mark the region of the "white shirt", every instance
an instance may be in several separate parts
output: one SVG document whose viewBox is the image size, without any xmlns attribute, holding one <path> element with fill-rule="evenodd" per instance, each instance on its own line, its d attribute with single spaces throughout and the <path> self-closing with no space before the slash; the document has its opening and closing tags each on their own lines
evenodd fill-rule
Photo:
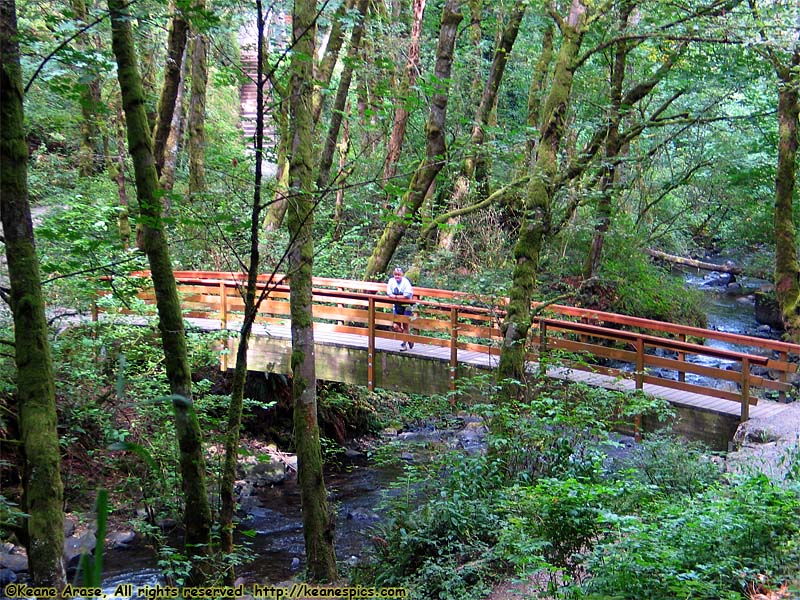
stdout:
<svg viewBox="0 0 800 600">
<path fill-rule="evenodd" d="M 404 275 L 399 282 L 393 277 L 390 278 L 387 283 L 387 295 L 402 296 L 409 299 L 413 298 L 413 287 L 409 280 Z"/>
</svg>

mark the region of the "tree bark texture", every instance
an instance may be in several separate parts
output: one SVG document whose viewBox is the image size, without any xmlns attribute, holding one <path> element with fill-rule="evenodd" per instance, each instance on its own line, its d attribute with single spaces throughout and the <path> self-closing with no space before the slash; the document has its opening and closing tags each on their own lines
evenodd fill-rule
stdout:
<svg viewBox="0 0 800 600">
<path fill-rule="evenodd" d="M 203 557 L 209 553 L 211 518 L 205 482 L 205 466 L 200 429 L 192 400 L 191 377 L 182 314 L 161 215 L 158 180 L 147 118 L 144 105 L 144 93 L 139 74 L 130 26 L 130 19 L 124 0 L 107 0 L 111 16 L 113 49 L 117 61 L 118 75 L 127 125 L 129 153 L 133 160 L 140 217 L 142 248 L 149 260 L 155 294 L 167 376 L 173 397 L 174 418 L 179 447 L 184 506 L 185 541 L 189 555 L 194 557 L 192 583 L 202 581 Z"/>
<path fill-rule="evenodd" d="M 23 96 L 17 26 L 16 7 L 14 0 L 0 0 L 0 168 L 0 217 L 2 221 L 10 287 L 10 302 L 16 335 L 14 345 L 17 374 L 17 416 L 21 437 L 24 460 L 23 479 L 23 509 L 27 514 L 24 524 L 30 576 L 34 585 L 62 589 L 66 582 L 65 566 L 63 559 L 63 486 L 60 474 L 60 453 L 57 430 L 54 376 L 38 259 L 36 253 L 27 182 L 28 151 L 24 130 Z"/>
<path fill-rule="evenodd" d="M 513 272 L 506 317 L 502 325 L 503 339 L 497 377 L 502 381 L 521 382 L 525 380 L 526 341 L 532 322 L 531 304 L 538 274 L 540 252 L 550 231 L 553 184 L 558 173 L 558 156 L 564 136 L 565 121 L 574 77 L 573 64 L 580 49 L 585 31 L 587 9 L 581 0 L 573 0 L 568 18 L 560 23 L 561 41 L 550 90 L 542 110 L 542 121 L 536 158 L 532 168 L 525 200 L 525 211 L 514 253 L 515 264 Z M 515 383 L 504 387 L 504 395 L 511 396 L 519 392 Z"/>
<path fill-rule="evenodd" d="M 527 7 L 527 3 L 517 2 L 514 6 L 508 21 L 500 34 L 488 75 L 485 82 L 479 103 L 475 111 L 468 152 L 465 158 L 462 170 L 455 184 L 451 205 L 452 209 L 458 209 L 471 198 L 476 196 L 481 201 L 489 195 L 488 180 L 488 163 L 484 146 L 487 127 L 494 109 L 503 75 Z M 440 246 L 449 250 L 452 240 L 452 233 L 440 239 Z M 448 231 L 454 232 L 460 221 L 460 217 L 454 217 L 448 223 Z"/>
<path fill-rule="evenodd" d="M 448 100 L 449 84 L 458 26 L 463 17 L 455 0 L 447 0 L 443 10 L 434 73 L 435 92 L 433 96 L 426 129 L 427 142 L 426 155 L 414 173 L 408 189 L 404 195 L 393 219 L 387 225 L 368 262 L 365 276 L 369 280 L 386 271 L 387 267 L 410 223 L 416 216 L 444 163 L 446 154 L 445 125 Z"/>
<path fill-rule="evenodd" d="M 314 90 L 313 109 L 313 123 L 318 124 L 324 105 L 324 98 L 321 89 L 329 87 L 344 40 L 344 21 L 347 14 L 354 4 L 354 0 L 344 0 L 338 7 L 331 19 L 331 27 L 324 55 L 321 59 L 317 71 L 316 77 L 318 83 Z"/>
<path fill-rule="evenodd" d="M 361 46 L 361 42 L 364 31 L 368 0 L 357 0 L 358 20 L 354 23 L 347 57 L 345 60 L 332 110 L 329 127 L 320 159 L 317 178 L 317 190 L 322 194 L 329 183 L 331 169 L 336 148 L 336 144 L 343 119 L 353 73 Z"/>
<path fill-rule="evenodd" d="M 289 195 L 287 223 L 291 238 L 288 257 L 291 282 L 290 303 L 292 342 L 291 366 L 293 375 L 292 390 L 294 405 L 294 431 L 297 456 L 308 579 L 317 583 L 336 579 L 337 571 L 334 549 L 334 522 L 328 506 L 323 474 L 317 412 L 315 357 L 312 312 L 312 282 L 314 247 L 312 235 L 314 203 L 313 186 L 313 64 L 306 58 L 314 55 L 316 6 L 314 0 L 295 0 L 293 19 L 293 54 L 290 69 L 290 140 Z"/>
<path fill-rule="evenodd" d="M 251 330 L 256 317 L 258 304 L 256 300 L 257 280 L 259 269 L 259 236 L 262 206 L 261 202 L 262 172 L 264 145 L 264 90 L 266 82 L 263 71 L 264 45 L 264 18 L 261 0 L 256 0 L 258 35 L 257 39 L 256 112 L 255 152 L 256 156 L 250 227 L 250 251 L 246 286 L 243 291 L 244 317 L 241 325 L 232 385 L 225 444 L 225 457 L 220 487 L 221 505 L 220 515 L 221 549 L 223 553 L 232 553 L 234 549 L 234 520 L 236 505 L 234 486 L 236 479 L 245 383 L 248 369 L 247 355 Z M 225 577 L 227 585 L 233 586 L 235 578 L 234 569 L 231 565 Z"/>
<path fill-rule="evenodd" d="M 170 8 L 174 14 L 168 34 L 166 62 L 164 68 L 164 79 L 157 110 L 156 121 L 153 136 L 153 154 L 155 158 L 157 172 L 160 178 L 163 169 L 168 138 L 172 124 L 177 99 L 182 80 L 183 63 L 188 33 L 188 24 L 178 7 L 172 2 Z"/>
<path fill-rule="evenodd" d="M 412 6 L 413 18 L 408 48 L 408 57 L 401 81 L 395 97 L 397 105 L 387 149 L 387 155 L 384 162 L 383 180 L 382 185 L 386 186 L 387 182 L 397 174 L 397 166 L 401 152 L 410 113 L 409 108 L 411 104 L 410 93 L 416 82 L 420 60 L 420 40 L 422 25 L 422 20 L 426 3 L 426 0 L 413 0 Z"/>
<path fill-rule="evenodd" d="M 206 187 L 205 166 L 205 120 L 208 72 L 207 65 L 207 45 L 205 36 L 202 32 L 194 30 L 190 44 L 191 80 L 188 121 L 189 177 L 189 194 L 191 198 L 203 193 Z M 205 1 L 197 0 L 195 4 L 195 10 L 199 12 L 205 10 Z"/>
<path fill-rule="evenodd" d="M 796 231 L 793 212 L 793 200 L 795 192 L 798 144 L 798 121 L 800 113 L 800 97 L 798 93 L 800 78 L 796 73 L 800 60 L 800 51 L 795 51 L 793 68 L 787 67 L 778 71 L 779 78 L 778 97 L 778 121 L 779 137 L 774 216 L 774 226 L 776 245 L 775 282 L 776 295 L 782 314 L 786 329 L 794 342 L 800 341 L 800 266 L 798 262 L 796 243 Z"/>
</svg>

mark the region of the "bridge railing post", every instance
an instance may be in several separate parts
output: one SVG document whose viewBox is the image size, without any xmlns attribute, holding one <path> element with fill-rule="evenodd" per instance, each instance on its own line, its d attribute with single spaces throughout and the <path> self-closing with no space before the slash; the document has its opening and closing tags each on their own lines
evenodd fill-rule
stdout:
<svg viewBox="0 0 800 600">
<path fill-rule="evenodd" d="M 642 337 L 637 337 L 636 342 L 636 355 L 635 378 L 636 390 L 643 390 L 644 376 L 644 341 Z"/>
<path fill-rule="evenodd" d="M 685 370 L 680 370 L 678 373 L 678 382 L 685 382 L 686 374 Z M 682 362 L 686 362 L 686 353 L 682 351 L 678 351 L 678 361 Z M 679 340 L 682 342 L 686 342 L 687 336 L 683 333 L 679 335 Z"/>
<path fill-rule="evenodd" d="M 742 359 L 741 399 L 741 409 L 740 422 L 746 422 L 749 418 L 750 378 L 750 359 L 745 355 Z"/>
<path fill-rule="evenodd" d="M 547 323 L 543 320 L 539 320 L 539 354 L 538 358 L 540 374 L 543 376 L 546 375 L 547 369 L 546 361 L 547 343 Z"/>
<path fill-rule="evenodd" d="M 375 299 L 371 295 L 368 301 L 368 365 L 368 390 L 373 391 L 375 387 L 374 370 L 375 348 L 375 324 L 376 320 L 375 307 Z"/>
<path fill-rule="evenodd" d="M 220 298 L 219 316 L 220 322 L 220 327 L 222 331 L 227 330 L 227 294 L 226 292 L 225 283 L 221 281 L 218 287 Z M 229 364 L 230 340 L 230 336 L 229 335 L 226 342 L 227 348 L 223 349 L 221 357 L 221 369 L 224 373 L 228 370 Z"/>
<path fill-rule="evenodd" d="M 227 329 L 227 296 L 225 284 L 224 282 L 219 282 L 219 287 L 220 305 L 219 310 L 220 328 L 223 330 Z"/>
<path fill-rule="evenodd" d="M 644 341 L 642 337 L 637 337 L 636 342 L 636 360 L 635 385 L 637 390 L 643 390 L 644 380 Z M 634 418 L 634 438 L 636 442 L 641 441 L 641 430 L 642 426 L 641 419 L 641 415 L 637 414 Z"/>
<path fill-rule="evenodd" d="M 788 381 L 788 373 L 785 369 L 781 369 L 779 377 L 780 382 L 785 385 Z M 787 398 L 785 388 L 779 392 L 779 402 L 783 403 L 787 402 Z M 788 352 L 784 351 L 780 351 L 780 358 L 781 362 L 786 363 L 788 362 Z"/>
<path fill-rule="evenodd" d="M 456 378 L 458 362 L 457 350 L 458 332 L 458 314 L 456 306 L 451 306 L 450 313 L 450 390 L 455 392 L 456 386 Z M 454 404 L 455 400 L 455 396 L 451 396 L 451 404 Z"/>
</svg>

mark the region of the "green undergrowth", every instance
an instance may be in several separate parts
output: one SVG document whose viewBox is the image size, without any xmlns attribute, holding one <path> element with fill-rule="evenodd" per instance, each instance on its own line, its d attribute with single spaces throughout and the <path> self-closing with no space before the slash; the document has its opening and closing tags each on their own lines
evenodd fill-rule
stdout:
<svg viewBox="0 0 800 600">
<path fill-rule="evenodd" d="M 792 478 L 777 484 L 758 474 L 739 478 L 724 473 L 719 460 L 701 446 L 663 432 L 648 435 L 638 444 L 622 443 L 612 429 L 636 415 L 667 415 L 668 409 L 651 400 L 572 386 L 549 386 L 540 381 L 524 401 L 501 405 L 493 402 L 467 407 L 472 414 L 480 415 L 490 433 L 485 452 L 441 449 L 422 460 L 407 463 L 384 501 L 385 520 L 374 529 L 372 558 L 352 571 L 353 584 L 408 587 L 412 598 L 484 598 L 499 580 L 522 578 L 538 584 L 538 593 L 553 598 L 654 598 L 739 599 L 756 583 L 766 588 L 798 584 L 793 578 L 800 568 L 800 486 Z"/>
</svg>

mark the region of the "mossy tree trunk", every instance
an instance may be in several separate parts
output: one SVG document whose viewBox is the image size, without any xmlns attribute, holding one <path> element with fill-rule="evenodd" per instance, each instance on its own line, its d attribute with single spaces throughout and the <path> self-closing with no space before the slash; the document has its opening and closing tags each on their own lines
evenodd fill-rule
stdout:
<svg viewBox="0 0 800 600">
<path fill-rule="evenodd" d="M 23 488 L 24 496 L 22 509 L 27 513 L 24 524 L 30 576 L 34 585 L 62 589 L 66 582 L 63 554 L 63 486 L 60 474 L 60 453 L 57 430 L 54 377 L 38 260 L 36 253 L 27 182 L 28 151 L 24 131 L 23 93 L 21 74 L 15 0 L 0 0 L 0 148 L 0 207 L 10 286 L 10 302 L 16 334 L 14 343 L 17 380 L 18 419 L 24 459 Z"/>
<path fill-rule="evenodd" d="M 206 187 L 205 166 L 205 120 L 208 72 L 207 63 L 207 45 L 205 33 L 195 26 L 192 30 L 192 37 L 190 45 L 191 81 L 188 121 L 189 179 L 188 188 L 190 199 L 204 192 Z M 205 10 L 205 0 L 195 0 L 194 5 L 194 12 L 200 14 Z"/>
<path fill-rule="evenodd" d="M 312 581 L 333 581 L 337 574 L 334 547 L 334 522 L 328 506 L 323 474 L 317 410 L 315 358 L 312 313 L 312 283 L 314 248 L 312 235 L 314 203 L 313 156 L 313 66 L 308 57 L 314 56 L 316 8 L 315 0 L 295 0 L 292 23 L 293 51 L 290 69 L 290 128 L 289 195 L 287 223 L 291 238 L 288 256 L 291 284 L 290 301 L 292 344 L 291 366 L 293 375 L 292 391 L 294 403 L 294 433 L 297 456 L 308 578 Z"/>
<path fill-rule="evenodd" d="M 793 58 L 793 65 L 779 69 L 778 104 L 779 137 L 774 216 L 774 227 L 776 243 L 775 282 L 776 294 L 786 328 L 793 341 L 800 342 L 800 266 L 798 262 L 796 242 L 796 230 L 793 212 L 793 201 L 795 192 L 798 144 L 798 120 L 800 113 L 800 103 L 798 93 L 800 78 L 797 74 L 797 70 L 800 65 L 800 49 L 796 49 Z"/>
<path fill-rule="evenodd" d="M 144 93 L 137 65 L 127 5 L 123 0 L 107 0 L 111 17 L 113 50 L 117 61 L 118 75 L 127 125 L 129 152 L 133 160 L 140 216 L 142 249 L 147 255 L 151 270 L 157 306 L 167 376 L 173 397 L 174 419 L 179 448 L 184 508 L 185 542 L 193 565 L 192 584 L 203 580 L 204 557 L 209 553 L 211 517 L 205 482 L 205 463 L 202 445 L 202 436 L 192 400 L 191 376 L 182 313 L 161 214 L 158 180 L 144 101 Z"/>
<path fill-rule="evenodd" d="M 451 70 L 454 56 L 455 42 L 458 26 L 463 17 L 455 0 L 448 0 L 443 8 L 433 81 L 436 87 L 433 97 L 426 128 L 427 144 L 425 157 L 416 170 L 395 214 L 394 218 L 387 224 L 368 261 L 365 275 L 366 279 L 371 279 L 387 271 L 387 267 L 408 227 L 416 216 L 435 180 L 444 165 L 446 149 L 445 126 Z"/>
<path fill-rule="evenodd" d="M 316 70 L 316 85 L 314 90 L 313 109 L 313 123 L 317 125 L 321 116 L 324 104 L 324 96 L 322 90 L 329 86 L 344 42 L 345 28 L 348 13 L 353 7 L 355 0 L 345 0 L 338 6 L 331 19 L 331 24 L 328 32 L 324 55 L 322 56 Z"/>
<path fill-rule="evenodd" d="M 554 28 L 552 24 L 548 24 L 543 33 L 540 53 L 531 80 L 529 87 L 527 107 L 527 123 L 528 131 L 540 131 L 541 102 L 553 57 L 553 44 Z M 522 172 L 527 174 L 533 161 L 538 140 L 538 135 L 527 134 L 526 139 L 526 151 L 524 155 Z"/>
<path fill-rule="evenodd" d="M 88 177 L 95 174 L 103 168 L 103 155 L 101 149 L 98 121 L 98 110 L 100 99 L 100 79 L 96 76 L 88 77 L 84 74 L 85 83 L 81 84 L 79 89 L 82 118 L 80 126 L 81 134 L 80 146 L 78 158 L 78 171 L 81 177 Z M 88 22 L 88 14 L 85 0 L 72 0 L 71 5 L 77 19 L 84 27 Z M 75 42 L 78 49 L 85 52 L 89 51 L 93 43 L 85 41 L 92 36 L 85 34 L 77 38 Z"/>
<path fill-rule="evenodd" d="M 385 159 L 382 185 L 385 186 L 396 174 L 403 143 L 410 114 L 408 107 L 412 105 L 410 96 L 416 81 L 419 69 L 420 55 L 420 40 L 422 25 L 422 20 L 427 0 L 413 0 L 412 5 L 413 20 L 409 40 L 407 62 L 397 91 L 395 95 L 397 108 L 394 116 L 392 128 L 387 148 L 387 155 Z"/>
<path fill-rule="evenodd" d="M 488 176 L 489 168 L 486 150 L 484 144 L 486 137 L 486 129 L 493 113 L 505 69 L 527 7 L 526 2 L 516 2 L 506 24 L 499 35 L 492 62 L 475 112 L 468 150 L 459 175 L 454 185 L 454 190 L 450 204 L 453 209 L 457 209 L 473 198 L 482 201 L 489 195 Z M 440 238 L 440 247 L 450 250 L 453 238 L 452 232 L 459 227 L 460 217 L 454 217 L 448 221 L 447 233 Z"/>
<path fill-rule="evenodd" d="M 753 44 L 751 48 L 771 66 L 777 77 L 778 107 L 778 148 L 773 219 L 775 242 L 775 264 L 774 277 L 776 297 L 787 333 L 792 340 L 800 343 L 800 266 L 798 262 L 796 232 L 793 206 L 797 177 L 798 134 L 800 129 L 800 42 L 795 34 L 790 44 L 779 38 L 773 39 L 777 31 L 784 32 L 783 23 L 777 24 L 769 21 L 770 16 L 762 15 L 757 0 L 748 0 L 750 14 L 757 28 L 761 44 Z"/>
<path fill-rule="evenodd" d="M 618 19 L 620 40 L 614 47 L 614 58 L 611 64 L 608 121 L 608 131 L 605 143 L 605 160 L 600 169 L 600 195 L 596 211 L 594 232 L 584 271 L 584 280 L 595 276 L 599 268 L 605 237 L 611 222 L 613 188 L 616 180 L 617 157 L 621 149 L 621 142 L 619 132 L 621 118 L 623 86 L 630 44 L 624 37 L 630 15 L 634 7 L 633 2 L 622 2 Z"/>
<path fill-rule="evenodd" d="M 170 214 L 172 200 L 171 193 L 174 188 L 177 163 L 181 140 L 183 136 L 186 121 L 184 97 L 187 72 L 187 63 L 185 55 L 180 71 L 177 93 L 174 99 L 175 104 L 172 113 L 172 119 L 164 149 L 164 155 L 159 180 L 159 184 L 164 194 L 162 204 L 165 216 Z"/>
<path fill-rule="evenodd" d="M 118 233 L 123 251 L 129 248 L 132 231 L 129 215 L 127 192 L 125 177 L 124 119 L 121 106 L 117 105 L 116 112 L 116 118 L 111 121 L 117 149 L 116 155 L 112 156 L 108 150 L 106 154 L 106 167 L 110 179 L 116 184 L 119 203 L 119 208 L 117 218 Z"/>
<path fill-rule="evenodd" d="M 264 90 L 266 82 L 263 71 L 264 43 L 264 16 L 261 0 L 256 0 L 258 37 L 257 41 L 256 112 L 254 192 L 251 208 L 250 235 L 250 250 L 246 286 L 243 291 L 244 309 L 243 321 L 241 325 L 232 385 L 225 442 L 225 456 L 220 488 L 221 504 L 220 516 L 221 548 L 222 553 L 232 553 L 234 549 L 234 520 L 236 505 L 234 486 L 236 479 L 245 383 L 248 369 L 247 355 L 250 335 L 260 302 L 256 300 L 259 265 L 259 234 L 261 227 L 261 210 L 262 173 L 264 150 Z M 225 575 L 226 584 L 233 586 L 236 573 L 232 565 Z"/>
<path fill-rule="evenodd" d="M 358 59 L 361 42 L 364 31 L 368 0 L 357 0 L 356 5 L 358 17 L 353 26 L 350 43 L 350 47 L 340 76 L 336 95 L 332 109 L 330 122 L 320 158 L 317 179 L 317 190 L 323 195 L 330 179 L 330 173 L 336 149 L 336 145 L 343 119 L 354 68 Z"/>
<path fill-rule="evenodd" d="M 286 211 L 289 180 L 289 165 L 288 160 L 290 145 L 288 91 L 278 78 L 274 77 L 270 81 L 274 108 L 271 112 L 277 131 L 276 157 L 277 167 L 273 200 L 269 204 L 264 226 L 265 232 L 276 231 L 282 226 Z"/>
<path fill-rule="evenodd" d="M 587 8 L 581 0 L 573 0 L 569 15 L 566 20 L 558 18 L 557 23 L 561 33 L 561 43 L 548 96 L 542 109 L 540 135 L 535 161 L 532 165 L 525 201 L 523 219 L 514 252 L 515 265 L 513 272 L 506 317 L 502 325 L 503 340 L 498 370 L 498 379 L 512 383 L 504 386 L 504 395 L 512 396 L 520 391 L 516 383 L 525 381 L 525 360 L 527 336 L 532 324 L 531 304 L 538 274 L 540 252 L 550 231 L 553 193 L 559 166 L 558 157 L 564 136 L 565 122 L 574 76 L 573 64 L 581 47 L 587 20 Z"/>
<path fill-rule="evenodd" d="M 183 64 L 188 34 L 188 24 L 181 11 L 173 0 L 170 4 L 170 10 L 174 13 L 168 35 L 166 61 L 164 71 L 164 79 L 158 104 L 156 119 L 153 135 L 153 152 L 159 177 L 161 176 L 165 160 L 168 139 L 173 122 L 173 115 L 176 109 L 179 92 L 182 86 L 184 69 Z"/>
</svg>

